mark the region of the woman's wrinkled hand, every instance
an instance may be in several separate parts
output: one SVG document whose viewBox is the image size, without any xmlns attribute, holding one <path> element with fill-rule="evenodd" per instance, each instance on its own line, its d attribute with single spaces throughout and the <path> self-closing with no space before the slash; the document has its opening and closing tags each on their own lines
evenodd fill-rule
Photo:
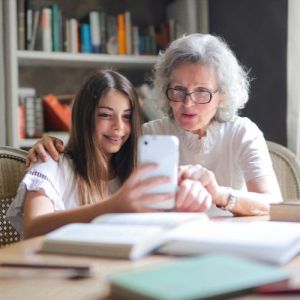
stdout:
<svg viewBox="0 0 300 300">
<path fill-rule="evenodd" d="M 26 167 L 30 167 L 29 166 L 31 162 L 37 162 L 39 158 L 42 162 L 47 160 L 47 152 L 54 160 L 58 160 L 59 156 L 59 153 L 64 151 L 64 146 L 63 141 L 57 138 L 45 135 L 37 142 L 36 142 L 30 150 L 26 159 Z"/>
</svg>

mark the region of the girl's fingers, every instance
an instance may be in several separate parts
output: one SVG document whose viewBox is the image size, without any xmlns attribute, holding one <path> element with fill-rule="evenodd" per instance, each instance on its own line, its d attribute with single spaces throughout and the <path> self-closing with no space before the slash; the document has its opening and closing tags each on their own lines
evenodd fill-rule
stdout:
<svg viewBox="0 0 300 300">
<path fill-rule="evenodd" d="M 201 182 L 204 187 L 211 185 L 215 186 L 216 184 L 216 180 L 214 174 L 214 173 L 198 164 L 197 165 L 193 165 L 187 168 L 182 172 L 181 179 L 183 180 L 188 178 L 191 179 L 196 180 Z"/>
<path fill-rule="evenodd" d="M 152 164 L 148 163 L 150 164 L 145 164 L 137 167 L 130 176 L 128 180 L 127 181 L 130 186 L 133 186 L 140 181 L 143 176 L 143 175 L 147 174 L 147 172 L 154 170 L 158 167 L 156 164 Z"/>
<path fill-rule="evenodd" d="M 184 202 L 186 201 L 187 196 L 189 192 L 192 181 L 189 179 L 185 179 L 187 180 L 182 181 L 180 185 L 179 186 L 178 190 L 176 194 L 176 208 L 180 209 L 181 208 L 184 206 Z"/>
<path fill-rule="evenodd" d="M 161 211 L 158 209 L 153 209 L 146 206 L 149 205 L 159 202 L 169 200 L 174 198 L 174 195 L 166 193 L 167 194 L 146 194 L 141 198 L 136 200 L 134 203 L 135 207 L 139 210 L 138 211 L 144 210 L 142 211 Z"/>
</svg>

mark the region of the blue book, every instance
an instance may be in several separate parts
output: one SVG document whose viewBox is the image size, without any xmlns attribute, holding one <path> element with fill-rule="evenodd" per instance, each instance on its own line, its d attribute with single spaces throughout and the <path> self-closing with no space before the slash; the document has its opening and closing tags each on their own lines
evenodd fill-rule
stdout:
<svg viewBox="0 0 300 300">
<path fill-rule="evenodd" d="M 81 52 L 84 53 L 92 53 L 92 47 L 91 36 L 90 25 L 88 24 L 83 23 L 80 27 L 81 39 Z"/>
<path fill-rule="evenodd" d="M 289 276 L 288 272 L 276 267 L 235 256 L 222 254 L 212 254 L 203 256 L 190 258 L 185 258 L 178 261 L 155 267 L 113 275 L 110 279 L 112 297 L 120 299 L 164 299 L 177 300 L 222 298 L 242 294 L 249 293 L 257 287 L 273 283 L 284 282 L 288 280 Z"/>
<path fill-rule="evenodd" d="M 60 23 L 61 13 L 58 5 L 57 4 L 53 4 L 51 5 L 52 15 L 52 50 L 53 52 L 57 52 L 62 51 L 62 48 L 60 36 L 61 32 L 60 27 L 61 24 Z"/>
</svg>

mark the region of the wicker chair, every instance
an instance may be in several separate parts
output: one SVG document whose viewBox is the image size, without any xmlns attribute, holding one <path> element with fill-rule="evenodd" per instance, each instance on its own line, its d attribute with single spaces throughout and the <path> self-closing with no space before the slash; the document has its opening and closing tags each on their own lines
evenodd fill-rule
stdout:
<svg viewBox="0 0 300 300">
<path fill-rule="evenodd" d="M 25 172 L 25 164 L 27 152 L 23 150 L 2 146 L 0 149 L 0 247 L 4 246 L 17 241 L 21 238 L 19 235 L 9 223 L 6 219 L 6 212 L 10 204 L 14 198 L 16 194 L 18 186 Z"/>
<path fill-rule="evenodd" d="M 271 141 L 267 141 L 269 151 L 272 161 L 274 170 L 278 180 L 283 198 L 284 200 L 291 199 L 300 199 L 300 166 L 297 160 L 295 155 L 287 148 L 281 145 Z"/>
</svg>

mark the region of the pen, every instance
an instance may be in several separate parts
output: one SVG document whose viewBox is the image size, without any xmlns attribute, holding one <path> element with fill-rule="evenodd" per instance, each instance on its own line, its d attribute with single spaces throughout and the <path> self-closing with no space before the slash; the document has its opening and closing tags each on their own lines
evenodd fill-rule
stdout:
<svg viewBox="0 0 300 300">
<path fill-rule="evenodd" d="M 73 270 L 89 272 L 90 271 L 90 267 L 89 266 L 69 265 L 53 264 L 49 264 L 33 263 L 35 264 L 27 263 L 0 263 L 0 267 L 15 268 L 25 268 L 40 269 L 44 269 L 69 270 Z"/>
<path fill-rule="evenodd" d="M 5 268 L 11 268 L 32 269 L 38 269 L 59 270 L 63 270 L 72 271 L 71 276 L 69 276 L 69 279 L 79 279 L 84 278 L 91 277 L 91 270 L 90 266 L 72 265 L 53 264 L 33 263 L 0 263 L 0 267 Z"/>
</svg>

